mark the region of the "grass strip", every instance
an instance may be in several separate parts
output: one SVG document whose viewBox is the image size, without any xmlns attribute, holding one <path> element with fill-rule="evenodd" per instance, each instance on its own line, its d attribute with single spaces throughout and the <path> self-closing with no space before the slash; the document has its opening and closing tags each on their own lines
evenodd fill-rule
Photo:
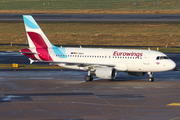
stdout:
<svg viewBox="0 0 180 120">
<path fill-rule="evenodd" d="M 53 66 L 41 65 L 32 65 L 34 64 L 30 65 L 22 64 L 18 64 L 18 67 L 16 68 L 14 68 L 12 64 L 0 64 L 0 69 L 12 69 L 16 70 L 21 69 L 66 69 L 61 67 L 60 67 L 52 65 Z"/>
<path fill-rule="evenodd" d="M 4 0 L 0 1 L 0 13 L 39 13 L 54 14 L 65 13 L 63 14 L 72 13 L 77 13 L 77 14 L 81 13 L 90 14 L 88 13 L 95 14 L 125 14 L 129 13 L 131 14 L 135 13 L 137 14 L 141 13 L 146 14 L 152 14 L 156 13 L 156 14 L 160 13 L 169 14 L 178 14 L 180 13 L 180 9 L 179 4 L 180 6 L 180 1 L 178 0 L 160 0 L 156 1 L 152 0 L 105 0 L 50 0 Z"/>
<path fill-rule="evenodd" d="M 166 46 L 168 43 L 168 46 L 178 47 L 180 43 L 180 34 L 179 30 L 180 26 L 180 22 L 38 22 L 39 25 L 44 32 L 52 43 L 52 44 L 67 45 L 103 45 L 126 46 Z M 27 44 L 27 38 L 25 33 L 24 24 L 23 22 L 0 22 L 0 43 L 5 44 Z"/>
</svg>

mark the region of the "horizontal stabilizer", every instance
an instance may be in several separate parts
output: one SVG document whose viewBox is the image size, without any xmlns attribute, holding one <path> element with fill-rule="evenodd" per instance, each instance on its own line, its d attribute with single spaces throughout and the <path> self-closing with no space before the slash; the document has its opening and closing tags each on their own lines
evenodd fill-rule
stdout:
<svg viewBox="0 0 180 120">
<path fill-rule="evenodd" d="M 29 55 L 37 54 L 39 53 L 27 52 L 19 52 L 22 53 Z"/>
</svg>

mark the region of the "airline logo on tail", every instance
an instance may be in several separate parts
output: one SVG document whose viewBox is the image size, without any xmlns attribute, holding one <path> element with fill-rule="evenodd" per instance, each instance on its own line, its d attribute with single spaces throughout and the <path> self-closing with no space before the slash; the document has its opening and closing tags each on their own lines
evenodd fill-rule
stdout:
<svg viewBox="0 0 180 120">
<path fill-rule="evenodd" d="M 22 49 L 20 52 L 25 55 L 27 55 L 27 56 L 37 60 L 48 61 L 53 61 L 52 55 L 57 56 L 61 58 L 67 58 L 65 50 L 65 48 L 59 48 L 55 46 L 52 44 L 51 43 L 41 29 L 33 18 L 32 16 L 28 15 L 23 15 L 24 22 L 27 36 L 29 44 L 29 48 L 27 49 Z"/>
</svg>

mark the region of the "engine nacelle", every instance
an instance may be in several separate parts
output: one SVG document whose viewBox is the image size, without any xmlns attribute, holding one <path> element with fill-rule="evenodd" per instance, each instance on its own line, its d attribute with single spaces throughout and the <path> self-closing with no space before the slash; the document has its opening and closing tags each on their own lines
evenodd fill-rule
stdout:
<svg viewBox="0 0 180 120">
<path fill-rule="evenodd" d="M 143 76 L 147 73 L 145 72 L 126 72 L 130 75 L 137 76 Z"/>
<path fill-rule="evenodd" d="M 95 75 L 100 78 L 107 79 L 114 79 L 116 76 L 117 72 L 115 68 L 111 67 L 99 67 L 101 68 L 96 68 Z"/>
</svg>

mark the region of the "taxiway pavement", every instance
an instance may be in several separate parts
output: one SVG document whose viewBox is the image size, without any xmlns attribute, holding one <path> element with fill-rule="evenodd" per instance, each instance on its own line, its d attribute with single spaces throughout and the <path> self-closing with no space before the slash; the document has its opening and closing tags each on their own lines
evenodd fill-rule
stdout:
<svg viewBox="0 0 180 120">
<path fill-rule="evenodd" d="M 117 78 L 112 81 L 99 79 L 95 77 L 95 81 L 89 82 L 84 82 L 84 77 L 88 72 L 66 70 L 60 71 L 41 71 L 37 70 L 33 71 L 27 71 L 19 70 L 15 71 L 11 70 L 12 71 L 0 71 L 0 117 L 4 120 L 30 120 L 37 120 L 41 119 L 46 120 L 94 120 L 162 120 L 176 119 L 180 117 L 179 113 L 180 107 L 180 81 L 179 77 L 180 71 L 171 71 L 158 73 L 154 73 L 155 82 L 147 82 L 148 75 L 141 77 L 135 77 L 123 72 L 118 74 Z"/>
</svg>

